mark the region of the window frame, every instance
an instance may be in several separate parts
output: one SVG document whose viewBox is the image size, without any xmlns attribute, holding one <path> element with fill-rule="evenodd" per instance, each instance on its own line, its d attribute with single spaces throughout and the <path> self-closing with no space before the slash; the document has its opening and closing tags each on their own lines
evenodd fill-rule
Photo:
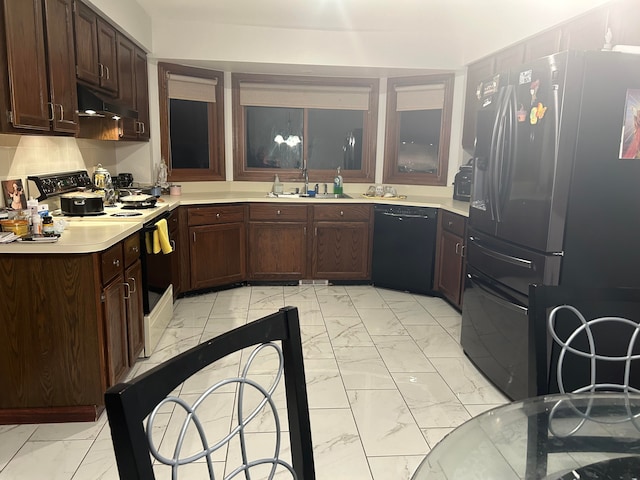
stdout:
<svg viewBox="0 0 640 480">
<path fill-rule="evenodd" d="M 455 77 L 454 73 L 432 75 L 409 77 L 397 77 L 389 78 L 387 82 L 387 100 L 383 178 L 384 183 L 438 186 L 447 186 L 451 130 L 453 95 Z M 438 163 L 438 174 L 418 172 L 398 172 L 398 148 L 400 129 L 399 114 L 396 110 L 397 104 L 397 96 L 396 87 L 431 85 L 444 84 L 444 95 L 439 142 Z"/>
<path fill-rule="evenodd" d="M 224 76 L 223 72 L 163 62 L 158 62 L 158 84 L 161 149 L 161 155 L 165 160 L 168 167 L 168 181 L 226 181 L 225 170 L 224 109 Z M 209 162 L 208 168 L 173 168 L 170 151 L 169 116 L 169 103 L 167 75 L 171 73 L 191 77 L 217 80 L 215 92 L 216 102 L 208 102 Z"/>
<path fill-rule="evenodd" d="M 375 169 L 378 113 L 379 79 L 367 78 L 308 77 L 286 75 L 269 75 L 232 73 L 232 99 L 234 156 L 233 160 L 234 180 L 241 181 L 273 181 L 274 175 L 278 174 L 281 181 L 298 181 L 303 177 L 299 169 L 267 168 L 248 167 L 246 160 L 246 148 L 245 111 L 240 102 L 240 82 L 259 83 L 274 83 L 282 85 L 336 86 L 365 87 L 369 89 L 369 101 L 368 110 L 363 110 L 363 130 L 362 161 L 360 170 L 342 170 L 341 174 L 346 181 L 358 183 L 374 182 Z M 308 175 L 314 183 L 321 182 L 332 182 L 335 176 L 335 169 L 309 169 Z M 308 109 L 305 107 L 303 114 L 303 160 L 306 164 L 308 146 L 306 141 L 308 124 Z"/>
</svg>

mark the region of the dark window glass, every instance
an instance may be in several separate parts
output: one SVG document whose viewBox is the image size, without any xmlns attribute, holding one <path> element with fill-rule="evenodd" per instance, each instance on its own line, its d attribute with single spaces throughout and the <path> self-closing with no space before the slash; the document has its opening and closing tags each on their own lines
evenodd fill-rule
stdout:
<svg viewBox="0 0 640 480">
<path fill-rule="evenodd" d="M 298 168 L 302 167 L 303 137 L 303 123 L 304 111 L 300 109 L 273 107 L 245 107 L 246 128 L 246 155 L 248 167 L 273 168 Z"/>
<path fill-rule="evenodd" d="M 187 100 L 170 99 L 170 137 L 172 168 L 209 168 L 209 161 L 208 106 L 206 102 L 191 101 Z"/>
<path fill-rule="evenodd" d="M 432 110 L 406 111 L 398 114 L 400 118 L 400 125 L 397 168 L 399 172 L 416 172 L 437 174 L 439 165 L 439 144 L 442 116 L 442 110 Z"/>
<path fill-rule="evenodd" d="M 362 139 L 364 120 L 364 115 L 362 111 L 347 110 L 309 109 L 308 114 L 308 169 L 334 169 L 339 165 L 344 170 L 360 170 L 362 165 Z"/>
</svg>

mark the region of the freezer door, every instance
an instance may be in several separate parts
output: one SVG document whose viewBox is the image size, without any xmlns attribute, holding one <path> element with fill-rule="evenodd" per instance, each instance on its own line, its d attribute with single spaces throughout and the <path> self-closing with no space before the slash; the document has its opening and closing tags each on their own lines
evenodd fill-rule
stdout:
<svg viewBox="0 0 640 480">
<path fill-rule="evenodd" d="M 473 268 L 469 268 L 466 281 L 461 331 L 461 344 L 465 353 L 470 359 L 483 373 L 490 380 L 506 395 L 513 400 L 523 399 L 535 395 L 535 369 L 533 341 L 533 336 L 530 332 L 528 317 L 527 297 L 504 287 L 488 278 Z"/>
<path fill-rule="evenodd" d="M 470 228 L 467 244 L 467 264 L 481 272 L 488 277 L 524 295 L 528 295 L 529 284 L 534 283 L 539 284 L 558 285 L 561 257 L 557 255 L 541 253 L 513 245 Z M 467 294 L 465 290 L 465 302 Z"/>
</svg>

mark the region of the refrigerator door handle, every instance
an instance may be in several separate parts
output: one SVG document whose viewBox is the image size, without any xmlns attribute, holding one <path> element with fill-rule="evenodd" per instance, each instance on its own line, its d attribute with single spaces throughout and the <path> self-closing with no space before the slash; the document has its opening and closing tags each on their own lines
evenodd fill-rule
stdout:
<svg viewBox="0 0 640 480">
<path fill-rule="evenodd" d="M 497 160 L 502 137 L 502 124 L 504 105 L 504 95 L 505 89 L 503 88 L 499 91 L 496 109 L 496 115 L 493 127 L 489 153 L 487 183 L 488 198 L 491 215 L 492 220 L 496 221 L 496 190 L 497 182 L 495 178 Z"/>
<path fill-rule="evenodd" d="M 527 314 L 528 312 L 528 308 L 514 303 L 494 289 L 484 285 L 481 279 L 472 274 L 468 274 L 468 277 L 472 283 L 474 285 L 487 294 L 491 300 L 500 305 Z"/>
<path fill-rule="evenodd" d="M 532 261 L 497 252 L 489 248 L 484 246 L 479 242 L 477 238 L 470 236 L 469 240 L 473 243 L 485 254 L 489 256 L 498 260 L 506 262 L 516 266 L 528 269 L 533 269 L 533 263 Z"/>
<path fill-rule="evenodd" d="M 510 174 L 513 152 L 513 123 L 516 113 L 514 106 L 516 101 L 515 94 L 515 87 L 512 85 L 506 85 L 499 114 L 499 133 L 498 138 L 497 153 L 493 167 L 492 175 L 493 189 L 492 203 L 495 211 L 495 219 L 498 223 L 502 221 L 502 202 L 504 198 Z"/>
<path fill-rule="evenodd" d="M 498 214 L 498 222 L 502 219 L 504 207 L 509 195 L 509 190 L 511 183 L 511 176 L 514 153 L 517 151 L 516 146 L 516 126 L 517 104 L 516 91 L 514 85 L 508 85 L 505 96 L 506 100 L 505 115 L 506 133 L 504 141 L 508 144 L 502 147 L 503 154 L 499 166 L 499 176 L 498 193 L 496 201 L 496 207 Z"/>
</svg>

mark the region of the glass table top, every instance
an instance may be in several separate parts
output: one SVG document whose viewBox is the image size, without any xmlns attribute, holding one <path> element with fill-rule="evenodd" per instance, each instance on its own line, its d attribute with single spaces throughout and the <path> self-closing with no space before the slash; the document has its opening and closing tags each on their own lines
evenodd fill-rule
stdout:
<svg viewBox="0 0 640 480">
<path fill-rule="evenodd" d="M 518 479 L 640 479 L 640 395 L 605 392 L 544 396 L 511 403 L 486 412 L 470 420 L 447 435 L 425 458 L 414 474 L 412 480 L 495 479 L 505 480 Z"/>
</svg>

